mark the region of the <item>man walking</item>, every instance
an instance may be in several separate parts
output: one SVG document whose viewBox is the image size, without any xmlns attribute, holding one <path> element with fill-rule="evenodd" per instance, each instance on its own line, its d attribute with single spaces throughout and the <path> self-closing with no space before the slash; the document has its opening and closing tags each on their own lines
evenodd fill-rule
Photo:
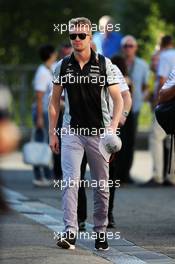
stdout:
<svg viewBox="0 0 175 264">
<path fill-rule="evenodd" d="M 92 39 L 91 22 L 86 18 L 74 18 L 69 23 L 69 36 L 73 49 L 73 53 L 65 60 L 59 61 L 55 71 L 53 91 L 49 107 L 49 128 L 50 146 L 53 152 L 58 152 L 59 146 L 58 138 L 55 134 L 55 129 L 60 109 L 60 99 L 63 88 L 65 93 L 65 110 L 63 120 L 63 124 L 64 132 L 71 128 L 77 131 L 71 135 L 68 131 L 62 137 L 62 145 L 61 150 L 63 178 L 67 183 L 70 179 L 76 182 L 80 180 L 80 167 L 85 150 L 90 168 L 92 178 L 98 182 L 102 179 L 105 183 L 105 188 L 98 187 L 94 188 L 94 230 L 97 235 L 95 242 L 95 249 L 108 250 L 108 245 L 106 233 L 108 213 L 109 187 L 108 189 L 107 184 L 109 176 L 109 165 L 108 161 L 104 159 L 99 149 L 100 137 L 101 128 L 111 130 L 115 135 L 123 108 L 123 102 L 118 84 L 119 82 L 112 72 L 111 61 L 102 56 L 97 54 L 89 47 Z M 73 186 L 66 186 L 63 191 L 63 205 L 65 230 L 65 234 L 58 239 L 57 245 L 63 248 L 75 249 L 76 233 L 78 229 L 77 218 L 77 209 L 78 187 L 76 184 Z M 106 70 L 105 74 L 107 80 L 106 85 L 100 82 L 101 73 L 100 68 L 100 60 L 105 60 L 106 66 Z M 114 104 L 113 117 L 111 121 L 107 99 L 107 93 L 111 96 Z M 65 75 L 62 77 L 63 67 L 64 63 Z M 77 81 L 68 80 L 68 76 Z M 93 80 L 96 76 L 96 82 Z M 94 131 L 98 132 L 95 135 Z"/>
</svg>

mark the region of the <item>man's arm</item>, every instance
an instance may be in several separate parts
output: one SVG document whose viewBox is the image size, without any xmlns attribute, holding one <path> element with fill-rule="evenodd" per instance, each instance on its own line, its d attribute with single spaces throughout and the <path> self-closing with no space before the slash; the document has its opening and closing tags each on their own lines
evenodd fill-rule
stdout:
<svg viewBox="0 0 175 264">
<path fill-rule="evenodd" d="M 44 94 L 44 92 L 38 91 L 36 91 L 36 100 L 37 110 L 36 125 L 37 128 L 43 128 L 44 126 L 43 110 L 42 101 Z"/>
<path fill-rule="evenodd" d="M 123 126 L 125 123 L 128 115 L 131 109 L 132 103 L 131 95 L 129 91 L 127 90 L 128 91 L 124 91 L 121 93 L 123 100 L 123 109 L 122 114 L 120 120 L 120 126 Z"/>
<path fill-rule="evenodd" d="M 148 86 L 150 75 L 150 70 L 148 65 L 145 61 L 144 68 L 144 72 L 143 77 L 142 86 L 143 100 L 146 101 L 149 97 L 149 84 Z"/>
<path fill-rule="evenodd" d="M 50 76 L 48 78 L 48 72 L 44 70 L 44 68 L 42 69 L 39 67 L 35 75 L 34 82 L 34 87 L 36 98 L 36 127 L 39 128 L 43 128 L 44 126 L 43 108 L 43 98 L 48 88 L 48 79 Z"/>
<path fill-rule="evenodd" d="M 110 126 L 115 133 L 117 128 L 118 128 L 119 122 L 120 119 L 123 111 L 123 100 L 121 94 L 119 85 L 115 84 L 113 85 L 111 85 L 108 87 L 110 95 L 113 101 L 113 117 Z"/>
<path fill-rule="evenodd" d="M 56 130 L 57 122 L 59 117 L 60 109 L 60 104 L 61 96 L 63 89 L 63 87 L 59 85 L 55 85 L 54 83 L 53 87 L 53 91 L 52 95 L 50 99 L 48 110 L 49 116 L 49 143 L 51 148 L 54 153 L 58 153 L 59 151 L 59 145 L 58 138 L 56 134 Z"/>
<path fill-rule="evenodd" d="M 171 66 L 166 57 L 166 55 L 163 51 L 160 55 L 160 59 L 159 61 L 157 73 L 158 79 L 158 83 L 156 91 L 158 93 L 155 95 L 156 101 L 155 99 L 155 104 L 156 106 L 158 102 L 159 92 L 167 80 L 168 77 L 171 70 Z"/>
<path fill-rule="evenodd" d="M 142 87 L 143 95 L 143 99 L 144 101 L 148 101 L 150 97 L 150 95 L 149 86 L 147 84 L 143 84 Z"/>
<path fill-rule="evenodd" d="M 166 81 L 168 79 L 162 76 L 159 76 L 158 79 L 158 87 L 157 88 L 158 94 L 160 90 Z"/>
<path fill-rule="evenodd" d="M 174 98 L 175 100 L 175 85 L 171 87 L 166 89 L 161 89 L 159 92 L 158 103 L 162 103 L 172 100 Z"/>
<path fill-rule="evenodd" d="M 156 88 L 154 97 L 151 99 L 152 107 L 155 108 L 155 107 L 159 102 L 159 93 L 161 89 L 165 82 L 166 82 L 167 78 L 163 77 L 164 76 L 159 76 L 158 79 L 158 83 Z"/>
<path fill-rule="evenodd" d="M 123 75 L 119 68 L 115 65 L 111 65 L 113 66 L 113 75 L 114 73 L 117 77 L 116 81 L 119 81 L 119 86 L 121 93 L 124 103 L 123 112 L 128 112 L 128 114 L 131 108 L 132 103 L 131 94 L 129 91 L 129 89 L 126 79 Z"/>
</svg>

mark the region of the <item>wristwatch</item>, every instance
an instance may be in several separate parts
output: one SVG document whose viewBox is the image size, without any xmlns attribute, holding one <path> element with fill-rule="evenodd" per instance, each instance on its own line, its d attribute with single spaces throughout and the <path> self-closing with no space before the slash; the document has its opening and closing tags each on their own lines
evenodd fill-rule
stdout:
<svg viewBox="0 0 175 264">
<path fill-rule="evenodd" d="M 129 112 L 127 111 L 123 111 L 122 115 L 127 118 L 129 114 Z"/>
</svg>

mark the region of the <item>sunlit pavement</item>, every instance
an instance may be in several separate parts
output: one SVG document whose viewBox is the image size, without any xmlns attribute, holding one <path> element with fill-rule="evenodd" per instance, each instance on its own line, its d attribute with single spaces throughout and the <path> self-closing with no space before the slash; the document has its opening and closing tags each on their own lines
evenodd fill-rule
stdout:
<svg viewBox="0 0 175 264">
<path fill-rule="evenodd" d="M 15 153 L 2 159 L 1 160 L 2 176 L 6 186 L 6 198 L 14 213 L 1 218 L 1 254 L 0 256 L 2 264 L 21 263 L 46 263 L 50 264 L 55 263 L 115 263 L 119 264 L 140 263 L 161 263 L 175 263 L 175 229 L 174 225 L 175 213 L 174 207 L 175 199 L 174 187 L 143 188 L 135 185 L 125 186 L 117 189 L 115 200 L 115 207 L 114 214 L 117 225 L 115 232 L 120 232 L 121 239 L 108 241 L 111 247 L 109 253 L 97 254 L 93 251 L 94 245 L 94 240 L 78 240 L 76 251 L 68 251 L 59 249 L 55 246 L 54 233 L 59 231 L 62 227 L 61 192 L 58 188 L 53 187 L 42 189 L 32 187 L 32 171 L 30 166 L 27 166 L 22 163 L 21 153 Z M 132 173 L 137 182 L 143 182 L 151 177 L 151 160 L 149 152 L 137 151 L 135 157 Z M 92 230 L 92 216 L 93 212 L 92 193 L 92 189 L 87 189 L 88 203 L 88 208 L 87 231 Z M 87 171 L 87 176 L 89 179 L 89 171 Z"/>
</svg>

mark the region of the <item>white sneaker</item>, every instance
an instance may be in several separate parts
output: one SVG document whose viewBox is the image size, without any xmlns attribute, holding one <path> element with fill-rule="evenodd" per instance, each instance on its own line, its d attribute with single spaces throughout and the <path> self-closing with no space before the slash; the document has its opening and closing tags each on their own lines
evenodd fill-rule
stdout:
<svg viewBox="0 0 175 264">
<path fill-rule="evenodd" d="M 34 179 L 32 182 L 35 187 L 43 187 L 43 179 L 39 180 Z"/>
<path fill-rule="evenodd" d="M 48 180 L 45 178 L 43 178 L 43 186 L 48 187 L 53 185 L 53 180 Z"/>
<path fill-rule="evenodd" d="M 154 174 L 153 179 L 157 184 L 163 184 L 164 180 L 163 181 L 162 177 L 156 176 Z"/>
</svg>

